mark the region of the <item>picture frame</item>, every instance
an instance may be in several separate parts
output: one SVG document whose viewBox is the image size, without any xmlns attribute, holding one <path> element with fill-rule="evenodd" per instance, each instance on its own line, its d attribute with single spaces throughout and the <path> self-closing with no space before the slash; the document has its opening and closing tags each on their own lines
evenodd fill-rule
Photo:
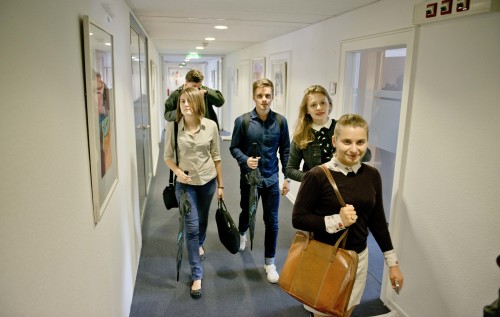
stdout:
<svg viewBox="0 0 500 317">
<path fill-rule="evenodd" d="M 231 80 L 232 82 L 232 91 L 234 96 L 238 96 L 239 84 L 239 80 L 238 75 L 239 77 L 239 72 L 238 68 L 233 68 L 232 72 L 232 76 Z"/>
<path fill-rule="evenodd" d="M 116 141 L 116 120 L 114 90 L 114 49 L 113 36 L 102 28 L 90 21 L 88 16 L 83 16 L 83 29 L 86 106 L 87 114 L 87 126 L 91 182 L 94 222 L 96 226 L 102 218 L 113 193 L 118 183 L 118 167 Z"/>
<path fill-rule="evenodd" d="M 252 79 L 251 84 L 257 80 L 265 78 L 265 57 L 259 57 L 261 58 L 256 58 L 252 60 L 252 66 L 251 64 L 252 72 Z"/>
<path fill-rule="evenodd" d="M 287 78 L 287 68 L 288 64 L 287 60 L 274 60 L 271 65 L 271 80 L 274 84 L 274 98 L 272 106 L 274 111 L 286 116 Z"/>
<path fill-rule="evenodd" d="M 156 105 L 156 96 L 157 76 L 157 70 L 155 62 L 152 60 L 150 60 L 150 72 L 151 80 L 150 78 L 151 88 L 151 100 L 153 105 Z"/>
<path fill-rule="evenodd" d="M 184 84 L 186 75 L 189 70 L 184 68 L 176 67 L 169 67 L 167 73 L 169 74 L 168 79 L 167 91 L 167 95 L 170 96 L 173 91 L 174 91 L 182 85 Z"/>
</svg>

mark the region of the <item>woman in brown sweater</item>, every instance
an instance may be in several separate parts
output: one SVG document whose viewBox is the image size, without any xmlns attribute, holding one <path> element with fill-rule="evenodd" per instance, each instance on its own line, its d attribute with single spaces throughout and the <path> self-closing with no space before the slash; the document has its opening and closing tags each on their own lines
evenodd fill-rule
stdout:
<svg viewBox="0 0 500 317">
<path fill-rule="evenodd" d="M 397 291 L 403 287 L 403 276 L 400 270 L 388 230 L 383 207 L 381 178 L 378 170 L 368 165 L 361 164 L 361 159 L 366 152 L 368 145 L 368 124 L 361 116 L 351 114 L 342 116 L 337 122 L 332 140 L 333 145 L 336 149 L 335 154 L 329 162 L 325 163 L 336 182 L 340 192 L 346 203 L 345 208 L 341 206 L 325 173 L 321 167 L 315 167 L 304 175 L 294 206 L 292 220 L 294 228 L 313 232 L 315 239 L 333 245 L 341 235 L 346 228 L 350 228 L 345 248 L 358 252 L 359 261 L 356 279 L 345 317 L 349 317 L 353 309 L 360 301 L 365 286 L 368 263 L 367 237 L 370 230 L 382 251 L 389 269 L 389 277 L 393 288 Z M 309 307 L 305 307 L 317 316 L 324 315 Z"/>
</svg>

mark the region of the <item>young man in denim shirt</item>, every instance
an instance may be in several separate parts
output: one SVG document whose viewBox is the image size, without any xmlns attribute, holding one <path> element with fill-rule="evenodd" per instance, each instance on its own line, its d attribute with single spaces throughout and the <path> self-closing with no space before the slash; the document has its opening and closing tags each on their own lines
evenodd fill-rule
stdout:
<svg viewBox="0 0 500 317">
<path fill-rule="evenodd" d="M 286 178 L 280 192 L 279 183 L 278 151 L 283 175 L 289 157 L 290 141 L 286 118 L 270 110 L 274 94 L 274 85 L 269 79 L 261 79 L 253 83 L 253 99 L 255 103 L 254 110 L 237 118 L 235 122 L 230 149 L 231 154 L 237 161 L 240 167 L 240 189 L 241 195 L 240 206 L 242 210 L 239 217 L 239 229 L 241 237 L 240 244 L 240 251 L 244 251 L 246 244 L 246 232 L 249 227 L 249 204 L 250 186 L 247 181 L 246 175 L 251 171 L 258 168 L 262 177 L 257 189 L 259 198 L 262 198 L 263 214 L 265 226 L 265 263 L 264 268 L 266 272 L 267 278 L 270 283 L 277 283 L 279 277 L 274 263 L 278 233 L 278 211 L 280 199 L 280 195 L 286 195 L 289 190 L 289 182 Z M 257 143 L 257 155 L 253 158 L 252 143 Z"/>
</svg>

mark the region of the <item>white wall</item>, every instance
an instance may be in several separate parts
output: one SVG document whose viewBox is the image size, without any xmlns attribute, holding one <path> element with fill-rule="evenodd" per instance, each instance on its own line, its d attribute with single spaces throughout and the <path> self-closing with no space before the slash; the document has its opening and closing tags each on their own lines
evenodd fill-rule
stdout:
<svg viewBox="0 0 500 317">
<path fill-rule="evenodd" d="M 0 316 L 128 316 L 133 293 L 141 246 L 141 233 L 138 202 L 134 118 L 130 69 L 129 10 L 122 0 L 107 1 L 114 14 L 113 21 L 107 22 L 101 2 L 96 0 L 56 0 L 36 1 L 20 0 L 0 3 L 0 37 L 2 44 L 0 55 L 0 86 L 1 104 L 0 127 L 1 160 L 0 197 L 0 310 Z M 85 14 L 114 36 L 116 122 L 119 182 L 100 223 L 95 227 L 93 218 L 84 90 L 83 51 L 81 18 Z"/>
<path fill-rule="evenodd" d="M 417 27 L 413 59 L 414 67 L 410 85 L 409 111 L 406 129 L 405 152 L 401 173 L 401 183 L 392 220 L 393 237 L 405 278 L 405 285 L 401 295 L 395 296 L 392 291 L 384 300 L 403 315 L 415 317 L 469 316 L 482 316 L 482 308 L 497 299 L 500 282 L 500 271 L 494 260 L 500 253 L 500 214 L 498 210 L 498 194 L 500 190 L 498 159 L 500 152 L 499 100 L 500 64 L 498 57 L 500 50 L 500 12 Z M 329 81 L 339 81 L 339 59 L 340 41 L 349 39 L 412 27 L 413 6 L 418 0 L 384 0 L 307 28 L 228 55 L 226 59 L 226 66 L 231 69 L 252 58 L 266 56 L 268 63 L 270 54 L 291 50 L 289 109 L 288 120 L 293 130 L 304 88 L 312 84 L 320 84 L 327 87 Z M 243 100 L 232 101 L 231 121 L 246 110 Z M 334 117 L 338 117 L 342 110 L 334 96 Z M 297 192 L 298 184 L 293 183 L 292 194 Z M 233 100 L 240 97 L 232 95 Z"/>
</svg>

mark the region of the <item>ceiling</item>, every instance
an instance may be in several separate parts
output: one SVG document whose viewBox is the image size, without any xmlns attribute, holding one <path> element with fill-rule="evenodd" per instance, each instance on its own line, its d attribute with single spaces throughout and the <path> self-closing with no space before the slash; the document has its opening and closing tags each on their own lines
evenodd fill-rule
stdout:
<svg viewBox="0 0 500 317">
<path fill-rule="evenodd" d="M 164 60 L 173 62 L 184 61 L 185 55 L 191 52 L 197 52 L 206 58 L 218 57 L 297 30 L 380 0 L 230 0 L 207 0 L 203 1 L 195 0 L 125 0 L 131 8 Z M 226 30 L 214 29 L 218 25 L 229 26 Z M 214 37 L 215 41 L 206 41 L 205 37 Z M 197 51 L 197 45 L 205 48 Z"/>
</svg>

